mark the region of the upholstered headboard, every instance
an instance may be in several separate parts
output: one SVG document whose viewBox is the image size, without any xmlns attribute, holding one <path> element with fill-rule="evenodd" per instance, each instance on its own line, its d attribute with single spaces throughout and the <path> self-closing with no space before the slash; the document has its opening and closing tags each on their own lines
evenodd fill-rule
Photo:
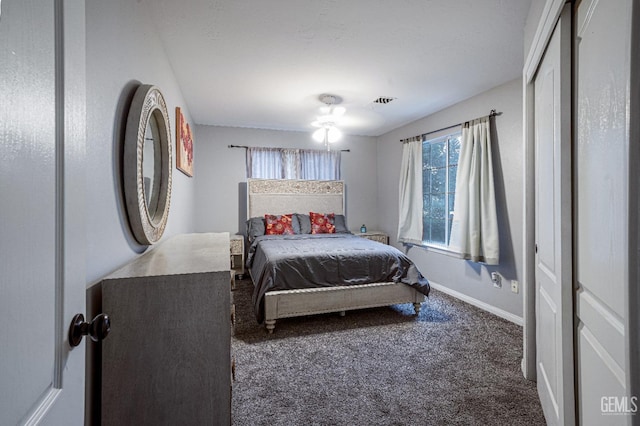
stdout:
<svg viewBox="0 0 640 426">
<path fill-rule="evenodd" d="M 261 217 L 267 214 L 279 214 L 300 213 L 307 214 L 311 212 L 345 214 L 344 189 L 344 181 L 285 180 L 257 179 L 247 179 L 247 192 L 248 196 L 247 209 L 248 218 Z"/>
</svg>

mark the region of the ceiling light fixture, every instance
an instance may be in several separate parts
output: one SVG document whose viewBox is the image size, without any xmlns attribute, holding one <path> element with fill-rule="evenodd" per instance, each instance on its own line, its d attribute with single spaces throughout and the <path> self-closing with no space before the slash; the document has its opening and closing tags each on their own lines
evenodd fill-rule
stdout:
<svg viewBox="0 0 640 426">
<path fill-rule="evenodd" d="M 342 99 L 334 95 L 324 94 L 319 96 L 319 100 L 325 104 L 326 106 L 320 109 L 322 115 L 318 116 L 316 121 L 315 121 L 310 124 L 315 127 L 320 127 L 312 133 L 312 137 L 315 141 L 324 143 L 328 151 L 330 150 L 330 144 L 340 140 L 342 133 L 336 126 L 346 111 L 344 107 L 334 105 L 341 103 Z"/>
</svg>

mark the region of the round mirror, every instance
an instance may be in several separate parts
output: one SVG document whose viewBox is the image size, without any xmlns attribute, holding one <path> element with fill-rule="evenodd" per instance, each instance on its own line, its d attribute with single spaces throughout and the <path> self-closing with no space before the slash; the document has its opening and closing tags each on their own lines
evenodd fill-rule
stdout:
<svg viewBox="0 0 640 426">
<path fill-rule="evenodd" d="M 127 121 L 124 156 L 124 186 L 126 203 L 131 229 L 136 240 L 142 244 L 153 244 L 161 238 L 167 223 L 171 190 L 171 136 L 167 109 L 165 101 L 159 89 L 151 85 L 141 85 L 136 91 L 132 102 Z"/>
<path fill-rule="evenodd" d="M 143 144 L 142 161 L 143 187 L 144 199 L 152 222 L 157 223 L 158 204 L 160 184 L 161 162 L 161 146 L 156 115 L 158 111 L 154 111 L 150 116 L 145 132 Z"/>
</svg>

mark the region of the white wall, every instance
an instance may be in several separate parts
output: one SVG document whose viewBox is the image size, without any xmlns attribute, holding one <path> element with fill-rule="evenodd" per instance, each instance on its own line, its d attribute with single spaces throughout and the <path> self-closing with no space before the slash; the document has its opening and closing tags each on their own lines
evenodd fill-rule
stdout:
<svg viewBox="0 0 640 426">
<path fill-rule="evenodd" d="M 124 137 L 128 109 L 135 90 L 139 84 L 153 84 L 159 87 L 165 98 L 169 112 L 172 137 L 171 147 L 175 151 L 175 106 L 181 106 L 188 120 L 192 122 L 178 86 L 155 29 L 149 20 L 148 4 L 129 0 L 90 0 L 86 4 L 87 139 L 86 148 L 86 248 L 87 316 L 91 318 L 102 310 L 100 286 L 94 284 L 144 251 L 146 247 L 136 243 L 130 231 L 122 188 L 122 161 Z M 193 232 L 195 180 L 188 178 L 172 166 L 173 176 L 172 196 L 168 223 L 163 239 L 178 233 Z M 86 414 L 87 424 L 99 423 L 100 407 L 100 346 L 87 344 Z"/>
<path fill-rule="evenodd" d="M 188 119 L 189 114 L 155 29 L 149 19 L 148 4 L 129 0 L 113 0 L 107 1 L 91 0 L 86 5 L 87 113 L 86 181 L 87 195 L 87 256 L 87 282 L 91 284 L 126 263 L 146 248 L 136 243 L 129 230 L 127 215 L 123 199 L 121 162 L 126 121 L 129 105 L 136 87 L 141 83 L 157 85 L 165 96 L 171 122 L 171 133 L 175 136 L 175 106 L 181 106 Z M 169 219 L 163 239 L 174 234 L 193 231 L 194 193 L 195 182 L 173 168 L 173 186 Z M 172 145 L 175 152 L 174 139 Z"/>
<path fill-rule="evenodd" d="M 497 137 L 492 140 L 494 164 L 494 174 L 500 236 L 500 265 L 491 267 L 463 260 L 417 247 L 409 249 L 408 254 L 427 278 L 433 282 L 517 317 L 522 318 L 522 293 L 511 293 L 510 280 L 520 280 L 522 236 L 522 110 L 522 84 L 520 78 L 510 82 L 383 135 L 378 138 L 378 216 L 377 221 L 382 229 L 391 235 L 391 243 L 401 248 L 397 242 L 399 165 L 401 161 L 402 145 L 399 140 L 486 115 L 494 108 L 503 114 L 495 118 L 495 131 L 491 134 Z M 502 288 L 494 288 L 489 276 L 494 270 L 502 275 Z"/>
<path fill-rule="evenodd" d="M 242 230 L 241 224 L 246 220 L 244 211 L 240 206 L 246 203 L 244 194 L 240 195 L 240 183 L 246 182 L 245 149 L 227 148 L 229 144 L 250 146 L 317 149 L 322 149 L 322 145 L 313 141 L 308 132 L 281 131 L 211 126 L 196 126 L 194 130 L 194 174 L 197 178 L 196 185 L 197 208 L 195 212 L 195 226 L 197 232 L 229 232 L 233 234 Z M 377 204 L 376 165 L 376 140 L 372 137 L 346 136 L 331 149 L 350 149 L 350 152 L 342 152 L 342 176 L 346 186 L 346 200 L 347 222 L 350 229 L 358 229 L 363 222 L 372 230 L 378 227 L 376 211 Z"/>
<path fill-rule="evenodd" d="M 531 0 L 531 2 L 524 29 L 524 44 L 523 42 L 524 50 L 523 49 L 525 61 L 528 54 L 536 31 L 544 9 L 547 0 Z"/>
</svg>

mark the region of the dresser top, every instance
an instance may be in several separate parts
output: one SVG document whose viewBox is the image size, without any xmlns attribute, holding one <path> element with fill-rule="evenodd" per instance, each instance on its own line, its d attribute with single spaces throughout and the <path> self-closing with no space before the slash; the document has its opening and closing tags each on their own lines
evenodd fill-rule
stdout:
<svg viewBox="0 0 640 426">
<path fill-rule="evenodd" d="M 173 275 L 226 271 L 230 270 L 229 257 L 229 233 L 196 233 L 192 234 L 184 234 L 173 236 L 103 279 L 109 279 L 128 278 L 150 276 Z"/>
</svg>

